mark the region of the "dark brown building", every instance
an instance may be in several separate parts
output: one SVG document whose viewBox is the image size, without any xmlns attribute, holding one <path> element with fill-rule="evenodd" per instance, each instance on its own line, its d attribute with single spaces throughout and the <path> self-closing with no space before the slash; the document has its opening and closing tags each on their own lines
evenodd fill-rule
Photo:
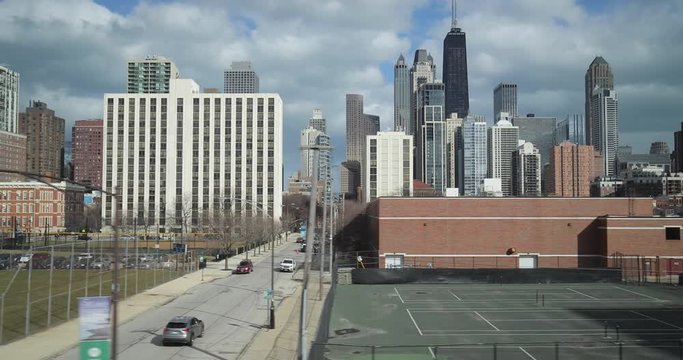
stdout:
<svg viewBox="0 0 683 360">
<path fill-rule="evenodd" d="M 26 171 L 26 136 L 19 134 L 10 132 L 0 131 L 0 155 L 0 169 L 4 169 L 16 171 Z M 11 181 L 18 181 L 23 179 L 23 176 L 15 174 L 0 172 L 0 182 Z"/>
<path fill-rule="evenodd" d="M 63 157 L 65 137 L 64 138 L 65 124 L 64 119 L 55 116 L 55 112 L 47 107 L 45 103 L 38 101 L 31 101 L 30 106 L 26 108 L 26 112 L 19 114 L 18 128 L 20 134 L 26 135 L 26 171 L 32 173 L 53 177 L 61 177 L 63 173 Z"/>
<path fill-rule="evenodd" d="M 76 121 L 72 131 L 72 158 L 74 177 L 74 181 L 80 184 L 88 185 L 97 188 L 101 188 L 102 170 L 102 153 L 103 139 L 102 135 L 103 125 L 103 121 L 98 119 L 92 120 L 82 120 Z"/>
</svg>

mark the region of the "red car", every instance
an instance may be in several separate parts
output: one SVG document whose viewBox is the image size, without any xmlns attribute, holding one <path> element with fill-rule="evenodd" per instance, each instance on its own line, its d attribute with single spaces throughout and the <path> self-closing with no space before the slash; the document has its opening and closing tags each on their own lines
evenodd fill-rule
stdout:
<svg viewBox="0 0 683 360">
<path fill-rule="evenodd" d="M 253 264 L 251 260 L 245 259 L 246 260 L 242 260 L 233 272 L 233 273 L 240 274 L 247 274 L 251 272 L 253 272 Z"/>
</svg>

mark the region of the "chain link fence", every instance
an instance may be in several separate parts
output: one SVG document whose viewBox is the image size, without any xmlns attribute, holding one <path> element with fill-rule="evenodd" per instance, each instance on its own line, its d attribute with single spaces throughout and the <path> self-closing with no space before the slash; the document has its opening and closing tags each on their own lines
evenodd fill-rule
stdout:
<svg viewBox="0 0 683 360">
<path fill-rule="evenodd" d="M 176 252 L 153 243 L 151 247 L 134 237 L 124 237 L 119 240 L 119 263 L 115 263 L 113 250 L 114 242 L 112 237 L 99 239 L 32 247 L 28 249 L 0 249 L 0 344 L 5 344 L 78 317 L 78 297 L 111 295 L 113 270 L 116 265 L 119 270 L 119 299 L 124 300 L 131 296 L 196 270 L 198 265 L 195 251 Z"/>
</svg>

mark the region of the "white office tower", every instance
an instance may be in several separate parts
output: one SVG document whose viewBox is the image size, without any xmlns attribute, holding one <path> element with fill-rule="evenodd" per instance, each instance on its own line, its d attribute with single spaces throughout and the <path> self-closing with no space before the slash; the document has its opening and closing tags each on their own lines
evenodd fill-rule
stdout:
<svg viewBox="0 0 683 360">
<path fill-rule="evenodd" d="M 501 82 L 495 87 L 493 92 L 494 98 L 494 118 L 498 117 L 499 113 L 504 112 L 508 113 L 512 117 L 516 117 L 518 113 L 517 110 L 517 85 L 513 83 L 509 83 Z"/>
<path fill-rule="evenodd" d="M 462 126 L 464 119 L 458 117 L 458 113 L 453 113 L 446 120 L 446 151 L 447 173 L 447 188 L 458 188 L 458 149 L 460 145 L 462 136 Z"/>
<path fill-rule="evenodd" d="M 460 192 L 463 196 L 479 196 L 481 191 L 481 185 L 487 175 L 487 125 L 484 116 L 469 115 L 463 120 L 462 130 L 461 145 L 458 150 L 458 164 L 459 174 L 458 176 Z"/>
<path fill-rule="evenodd" d="M 211 217 L 228 209 L 233 212 L 279 220 L 281 213 L 283 155 L 282 123 L 283 105 L 279 94 L 240 94 L 200 93 L 198 84 L 188 79 L 171 79 L 169 94 L 104 94 L 103 185 L 106 192 L 117 194 L 119 215 L 123 225 L 145 224 L 166 232 L 194 231 L 204 231 Z M 112 195 L 103 195 L 102 200 L 102 214 L 105 227 L 111 224 L 114 212 Z"/>
<path fill-rule="evenodd" d="M 410 97 L 411 83 L 410 72 L 403 56 L 401 53 L 394 67 L 394 131 L 408 131 L 410 119 Z"/>
<path fill-rule="evenodd" d="M 318 108 L 314 108 L 312 116 L 309 120 L 309 126 L 324 133 L 326 133 L 326 120 L 323 116 L 323 115 L 322 111 Z"/>
<path fill-rule="evenodd" d="M 413 66 L 410 70 L 410 126 L 406 128 L 406 134 L 415 136 L 419 130 L 416 126 L 419 115 L 418 102 L 418 91 L 422 84 L 433 83 L 435 79 L 436 69 L 432 56 L 424 49 L 418 49 L 415 53 Z"/>
<path fill-rule="evenodd" d="M 593 92 L 591 103 L 592 108 L 591 113 L 592 118 L 590 122 L 592 126 L 591 132 L 592 138 L 591 144 L 599 151 L 602 156 L 606 177 L 613 177 L 616 173 L 616 165 L 615 161 L 619 142 L 618 131 L 619 126 L 618 121 L 618 98 L 615 90 L 605 89 L 596 87 Z"/>
<path fill-rule="evenodd" d="M 175 64 L 170 60 L 161 56 L 157 56 L 153 55 L 141 60 L 132 60 L 128 61 L 128 76 L 127 93 L 169 93 L 171 79 L 178 79 L 180 76 L 179 71 Z"/>
<path fill-rule="evenodd" d="M 224 93 L 230 93 L 247 94 L 259 92 L 259 78 L 254 70 L 253 70 L 251 62 L 245 61 L 239 61 L 237 62 L 232 62 L 230 70 L 224 70 Z"/>
<path fill-rule="evenodd" d="M 408 197 L 413 195 L 412 167 L 413 137 L 402 132 L 379 132 L 375 135 L 367 135 L 367 165 L 365 172 L 369 174 L 364 185 L 367 190 L 364 194 L 364 202 L 370 202 L 382 196 L 399 196 Z"/>
<path fill-rule="evenodd" d="M 506 119 L 510 115 L 501 111 L 498 122 L 488 130 L 487 144 L 488 152 L 488 178 L 501 178 L 501 183 L 503 196 L 510 196 L 512 193 L 512 159 L 518 147 L 519 135 L 519 128 Z"/>
<path fill-rule="evenodd" d="M 514 176 L 512 192 L 514 196 L 519 196 L 530 197 L 541 196 L 541 158 L 540 151 L 530 142 L 526 142 L 519 146 L 513 158 L 513 176 Z"/>
<path fill-rule="evenodd" d="M 318 156 L 318 177 L 319 181 L 324 181 L 329 182 L 331 179 L 330 169 L 331 161 L 331 150 L 318 150 L 311 149 L 308 147 L 321 146 L 331 146 L 331 140 L 328 135 L 321 131 L 309 126 L 309 127 L 301 131 L 301 139 L 300 143 L 301 147 L 301 178 L 305 179 L 313 177 L 313 172 L 315 157 L 315 152 L 319 151 Z"/>
<path fill-rule="evenodd" d="M 0 131 L 15 133 L 19 132 L 18 131 L 17 125 L 18 117 L 19 82 L 20 78 L 19 74 L 0 64 Z"/>
</svg>

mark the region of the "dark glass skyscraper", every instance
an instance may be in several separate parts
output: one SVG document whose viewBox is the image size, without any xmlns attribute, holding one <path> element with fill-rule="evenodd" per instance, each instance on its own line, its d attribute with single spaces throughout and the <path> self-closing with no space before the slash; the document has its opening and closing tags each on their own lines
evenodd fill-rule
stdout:
<svg viewBox="0 0 683 360">
<path fill-rule="evenodd" d="M 452 113 L 457 113 L 460 118 L 466 117 L 469 113 L 468 77 L 467 70 L 466 35 L 457 25 L 456 8 L 454 1 L 453 5 L 452 22 L 452 27 L 444 39 L 443 58 L 443 81 L 445 85 L 445 116 L 448 117 Z"/>
</svg>

